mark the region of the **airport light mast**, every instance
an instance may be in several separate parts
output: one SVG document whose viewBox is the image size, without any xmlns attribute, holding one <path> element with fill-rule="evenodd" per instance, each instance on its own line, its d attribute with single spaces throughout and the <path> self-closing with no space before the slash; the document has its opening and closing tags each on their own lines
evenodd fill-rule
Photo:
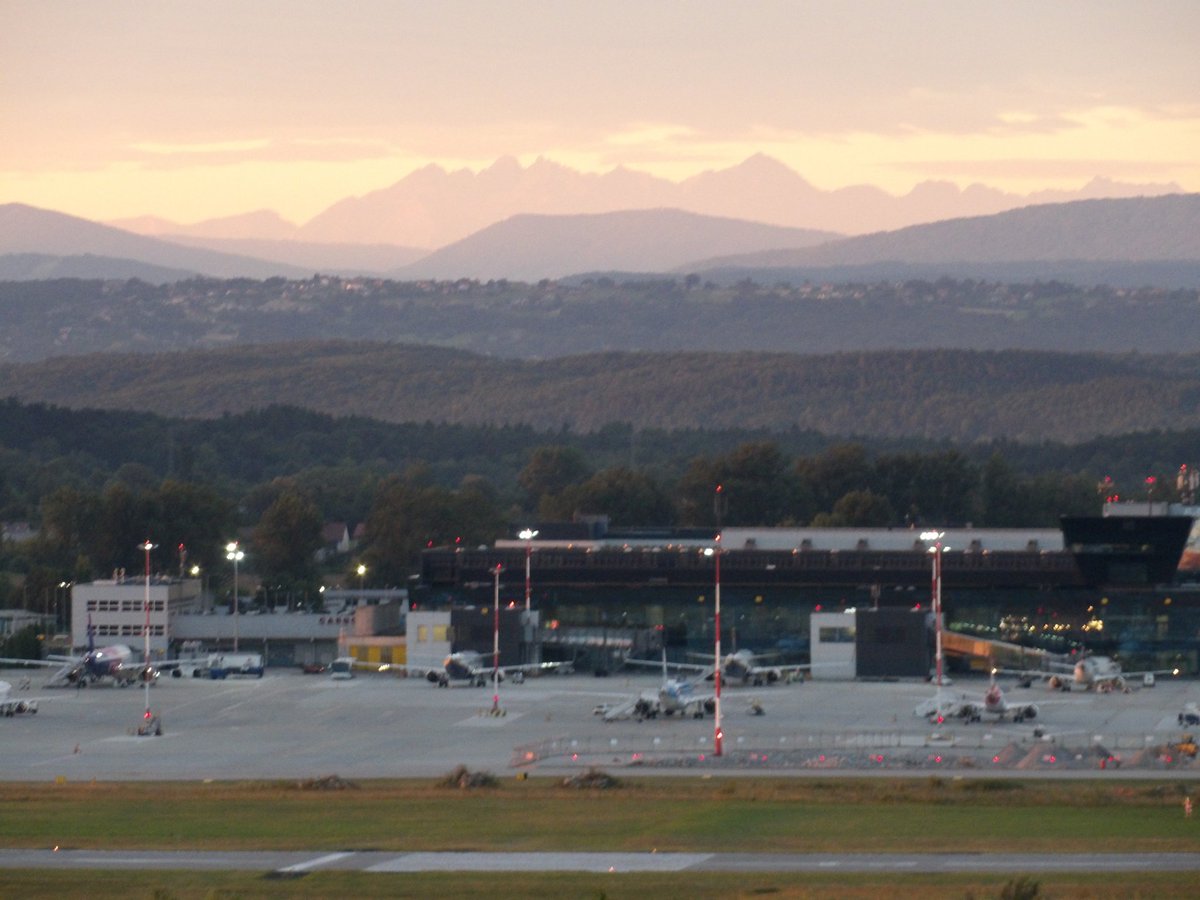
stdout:
<svg viewBox="0 0 1200 900">
<path fill-rule="evenodd" d="M 921 534 L 922 540 L 935 542 L 929 550 L 932 556 L 932 604 L 935 621 L 935 681 L 939 692 L 943 685 L 942 609 L 942 553 L 945 548 L 942 543 L 944 532 L 928 531 Z"/>
<path fill-rule="evenodd" d="M 240 548 L 238 541 L 231 541 L 226 546 L 226 558 L 233 562 L 234 573 L 233 622 L 233 652 L 238 653 L 238 620 L 240 601 L 238 590 L 238 570 L 239 562 L 244 558 L 245 554 Z"/>
<path fill-rule="evenodd" d="M 715 656 L 714 679 L 714 756 L 721 757 L 723 750 L 723 731 L 721 721 L 721 672 L 722 666 L 720 624 L 720 533 L 715 537 L 715 547 L 704 549 L 705 556 L 714 556 L 715 570 L 714 597 Z"/>
<path fill-rule="evenodd" d="M 714 680 L 715 697 L 714 720 L 714 756 L 721 757 L 723 749 L 723 733 L 721 715 L 721 687 L 722 665 L 720 611 L 721 596 L 720 571 L 721 548 L 720 544 L 721 536 L 718 532 L 715 538 L 715 587 L 714 591 L 715 605 L 715 657 Z"/>
<path fill-rule="evenodd" d="M 531 571 L 532 541 L 540 532 L 535 529 L 525 528 L 518 533 L 518 537 L 526 542 L 525 565 L 525 615 L 523 621 L 523 662 L 528 663 L 533 662 L 533 632 L 531 626 Z"/>
<path fill-rule="evenodd" d="M 527 614 L 531 611 L 531 570 L 532 540 L 539 534 L 538 530 L 526 528 L 519 532 L 518 537 L 526 542 L 525 567 L 525 610 Z"/>
<path fill-rule="evenodd" d="M 498 563 L 493 569 L 494 581 L 493 615 L 494 623 L 493 646 L 493 700 L 492 715 L 499 715 L 499 631 L 500 617 L 499 613 L 500 597 L 500 575 L 503 567 Z"/>
<path fill-rule="evenodd" d="M 150 551 L 156 546 L 149 539 L 136 546 L 144 551 L 145 563 L 144 622 L 144 639 L 145 643 L 144 658 L 144 668 L 142 674 L 142 679 L 144 684 L 145 704 L 144 720 L 148 725 L 152 718 L 150 704 L 149 691 L 151 678 L 150 621 Z"/>
</svg>

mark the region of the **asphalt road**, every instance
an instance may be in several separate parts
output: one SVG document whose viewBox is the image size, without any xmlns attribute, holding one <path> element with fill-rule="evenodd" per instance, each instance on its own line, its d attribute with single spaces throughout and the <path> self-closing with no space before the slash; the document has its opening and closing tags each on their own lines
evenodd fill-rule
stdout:
<svg viewBox="0 0 1200 900">
<path fill-rule="evenodd" d="M 337 682 L 326 676 L 271 670 L 262 679 L 216 681 L 164 678 L 148 692 L 150 705 L 162 721 L 162 736 L 137 736 L 148 694 L 141 688 L 42 689 L 37 672 L 30 690 L 13 692 L 41 698 L 39 713 L 0 719 L 0 781 L 165 780 L 314 778 L 334 774 L 345 778 L 440 777 L 459 764 L 503 775 L 514 771 L 514 760 L 535 773 L 575 772 L 589 765 L 658 773 L 701 769 L 737 773 L 894 775 L 952 768 L 957 775 L 1018 773 L 1022 777 L 1096 776 L 1106 756 L 1123 777 L 1200 777 L 1200 766 L 1160 749 L 1181 737 L 1176 717 L 1185 703 L 1200 698 L 1196 681 L 1163 680 L 1158 687 L 1129 694 L 1055 693 L 1037 689 L 1011 689 L 1011 698 L 1040 705 L 1036 726 L 994 723 L 931 725 L 911 712 L 933 689 L 921 683 L 809 683 L 758 688 L 727 688 L 723 693 L 723 755 L 713 755 L 714 724 L 711 718 L 605 722 L 592 709 L 659 686 L 656 675 L 551 675 L 516 685 L 502 682 L 495 707 L 491 687 L 440 689 L 422 680 L 374 674 Z M 956 690 L 983 691 L 985 680 L 953 685 Z M 0 678 L 18 684 L 23 674 L 8 670 Z M 761 703 L 764 715 L 751 715 L 751 700 Z"/>
</svg>

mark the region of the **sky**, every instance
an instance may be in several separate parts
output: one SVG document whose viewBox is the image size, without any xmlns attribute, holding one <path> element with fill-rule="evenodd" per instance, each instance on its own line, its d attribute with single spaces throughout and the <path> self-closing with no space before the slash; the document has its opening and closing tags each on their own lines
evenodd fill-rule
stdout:
<svg viewBox="0 0 1200 900">
<path fill-rule="evenodd" d="M 0 0 L 0 203 L 19 202 L 98 220 L 155 214 L 182 224 L 269 208 L 300 224 L 338 200 L 386 187 L 426 164 L 477 171 L 508 155 L 527 165 L 541 157 L 590 173 L 622 166 L 678 181 L 764 152 L 822 189 L 869 183 L 899 195 L 925 180 L 978 183 L 1024 194 L 1043 189 L 1078 189 L 1095 176 L 1200 191 L 1200 6 L 1195 0 L 964 2 L 960 0 L 661 0 L 437 0 L 152 0 Z"/>
</svg>

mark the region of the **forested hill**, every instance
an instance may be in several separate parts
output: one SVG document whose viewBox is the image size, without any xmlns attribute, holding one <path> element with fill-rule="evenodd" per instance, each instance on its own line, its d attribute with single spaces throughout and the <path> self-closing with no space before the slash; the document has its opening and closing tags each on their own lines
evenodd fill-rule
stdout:
<svg viewBox="0 0 1200 900">
<path fill-rule="evenodd" d="M 825 434 L 874 437 L 930 437 L 956 440 L 1081 441 L 1099 435 L 1200 427 L 1200 356 L 1111 356 L 1030 352 L 925 351 L 854 353 L 813 356 L 761 353 L 604 353 L 536 361 L 503 359 L 436 347 L 372 343 L 292 343 L 151 355 L 98 355 L 56 358 L 42 363 L 0 366 L 0 395 L 76 408 L 139 410 L 177 417 L 206 417 L 285 404 L 338 416 L 361 415 L 385 421 L 509 425 L 590 432 L 612 423 L 627 423 L 638 429 L 810 429 Z"/>
</svg>

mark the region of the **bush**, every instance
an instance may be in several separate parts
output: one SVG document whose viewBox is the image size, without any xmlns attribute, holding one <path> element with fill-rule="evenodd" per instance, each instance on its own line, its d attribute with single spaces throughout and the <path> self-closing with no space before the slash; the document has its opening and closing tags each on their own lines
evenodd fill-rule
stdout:
<svg viewBox="0 0 1200 900">
<path fill-rule="evenodd" d="M 567 777 L 561 782 L 561 786 L 566 788 L 603 790 L 616 788 L 620 786 L 619 780 L 602 771 L 590 768 L 587 772 Z"/>
<path fill-rule="evenodd" d="M 495 788 L 499 786 L 499 780 L 495 775 L 489 772 L 471 772 L 464 765 L 460 765 L 436 783 L 438 787 L 455 788 L 464 790 L 479 788 Z"/>
</svg>

